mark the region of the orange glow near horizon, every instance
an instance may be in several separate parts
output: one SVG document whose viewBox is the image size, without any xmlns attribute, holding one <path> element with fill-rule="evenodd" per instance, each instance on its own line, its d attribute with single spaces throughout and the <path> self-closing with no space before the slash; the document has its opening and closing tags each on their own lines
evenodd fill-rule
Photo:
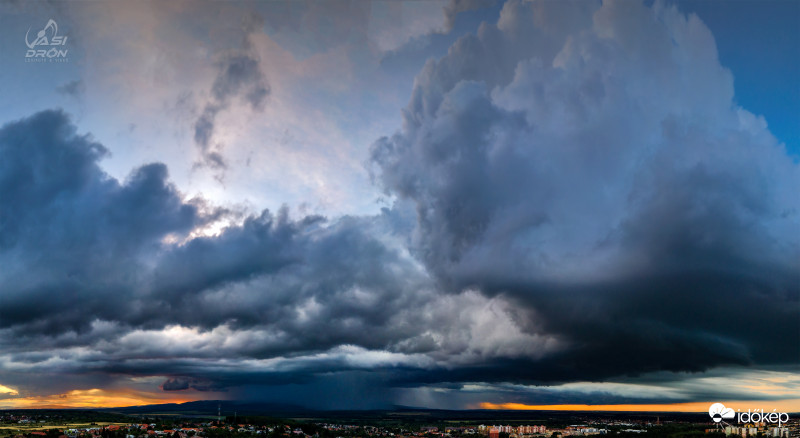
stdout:
<svg viewBox="0 0 800 438">
<path fill-rule="evenodd" d="M 180 394 L 184 397 L 175 397 L 171 394 L 145 392 L 130 390 L 105 390 L 96 388 L 85 390 L 74 390 L 61 394 L 38 396 L 0 398 L 0 408 L 23 409 L 55 409 L 124 407 L 154 404 L 190 402 L 205 399 L 199 394 Z M 470 408 L 493 410 L 525 410 L 580 411 L 631 412 L 692 412 L 699 413 L 706 412 L 713 401 L 701 402 L 650 404 L 601 404 L 597 405 L 577 404 L 538 405 L 516 403 L 500 403 L 484 402 Z M 800 412 L 800 399 L 786 399 L 784 400 L 731 401 L 721 400 L 726 406 L 735 410 L 762 409 L 769 411 L 776 409 L 782 412 Z"/>
<path fill-rule="evenodd" d="M 662 404 L 611 404 L 599 405 L 577 404 L 542 405 L 533 405 L 518 403 L 498 403 L 484 402 L 479 405 L 479 409 L 496 410 L 541 410 L 564 411 L 608 411 L 631 412 L 694 412 L 698 413 L 707 412 L 709 407 L 713 402 L 666 403 Z M 771 411 L 775 409 L 784 412 L 800 412 L 800 399 L 790 399 L 788 400 L 778 400 L 770 401 L 766 400 L 750 401 L 721 401 L 727 407 L 744 410 L 751 409 L 762 409 Z"/>
<path fill-rule="evenodd" d="M 153 404 L 172 403 L 180 403 L 198 400 L 203 398 L 183 397 L 175 397 L 171 394 L 167 397 L 159 397 L 160 394 L 132 391 L 115 391 L 96 389 L 74 390 L 61 394 L 7 398 L 0 398 L 0 408 L 33 409 L 95 408 L 122 407 Z"/>
</svg>

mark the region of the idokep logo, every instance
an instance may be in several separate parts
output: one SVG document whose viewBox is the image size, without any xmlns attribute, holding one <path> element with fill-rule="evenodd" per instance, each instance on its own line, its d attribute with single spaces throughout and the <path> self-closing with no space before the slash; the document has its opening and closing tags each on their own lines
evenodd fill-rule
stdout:
<svg viewBox="0 0 800 438">
<path fill-rule="evenodd" d="M 739 410 L 735 412 L 731 408 L 727 408 L 721 403 L 713 403 L 709 409 L 709 415 L 715 423 L 719 423 L 724 419 L 731 419 L 736 418 L 739 423 L 747 424 L 748 423 L 776 423 L 779 427 L 788 421 L 789 417 L 788 413 L 774 411 L 765 413 L 763 409 L 748 409 L 746 413 Z"/>
<path fill-rule="evenodd" d="M 67 41 L 67 37 L 58 34 L 58 25 L 55 20 L 49 19 L 45 26 L 37 32 L 35 38 L 30 38 L 31 29 L 30 26 L 25 36 L 25 42 L 28 49 L 25 56 L 26 58 L 36 60 L 66 60 L 69 49 L 63 48 Z"/>
<path fill-rule="evenodd" d="M 721 403 L 715 403 L 710 406 L 709 410 L 709 414 L 715 423 L 719 423 L 724 419 L 731 419 L 735 417 L 735 413 L 732 408 L 727 408 Z"/>
</svg>

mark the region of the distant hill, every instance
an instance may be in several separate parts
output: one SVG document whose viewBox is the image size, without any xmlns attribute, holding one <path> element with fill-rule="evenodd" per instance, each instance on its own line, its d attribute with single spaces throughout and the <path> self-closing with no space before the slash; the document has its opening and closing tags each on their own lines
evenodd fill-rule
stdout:
<svg viewBox="0 0 800 438">
<path fill-rule="evenodd" d="M 216 416 L 221 406 L 221 416 L 244 415 L 263 415 L 308 412 L 309 409 L 299 406 L 280 403 L 215 400 L 205 400 L 180 403 L 172 403 L 137 406 L 115 408 L 95 409 L 99 411 L 114 412 L 132 415 L 163 414 L 199 416 Z"/>
<path fill-rule="evenodd" d="M 131 415 L 159 415 L 216 418 L 219 405 L 222 417 L 237 415 L 241 418 L 247 416 L 264 416 L 288 419 L 323 420 L 370 424 L 375 421 L 382 421 L 427 424 L 443 421 L 459 421 L 490 424 L 494 422 L 511 423 L 549 421 L 574 421 L 590 419 L 606 419 L 655 421 L 658 417 L 662 421 L 701 421 L 709 419 L 706 413 L 613 412 L 549 411 L 462 410 L 441 410 L 400 406 L 382 410 L 344 410 L 338 411 L 310 409 L 302 406 L 270 402 L 209 400 L 188 402 L 179 404 L 173 403 L 117 408 L 95 409 L 95 411 Z"/>
</svg>

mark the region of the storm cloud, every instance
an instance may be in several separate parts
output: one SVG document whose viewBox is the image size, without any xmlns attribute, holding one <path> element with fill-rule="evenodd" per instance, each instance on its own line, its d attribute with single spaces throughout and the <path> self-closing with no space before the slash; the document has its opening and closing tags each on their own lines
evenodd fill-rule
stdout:
<svg viewBox="0 0 800 438">
<path fill-rule="evenodd" d="M 562 337 L 571 347 L 555 355 L 529 364 L 494 362 L 498 372 L 462 369 L 449 374 L 453 380 L 498 380 L 565 381 L 582 378 L 596 380 L 655 371 L 701 371 L 719 365 L 795 364 L 800 356 L 798 247 L 798 169 L 760 119 L 735 105 L 731 73 L 718 64 L 713 36 L 698 18 L 659 3 L 650 8 L 634 2 L 510 2 L 505 4 L 497 25 L 484 24 L 477 34 L 461 38 L 442 59 L 429 61 L 417 78 L 410 103 L 403 113 L 403 130 L 377 141 L 371 150 L 376 178 L 389 194 L 411 202 L 418 218 L 411 247 L 444 289 L 456 292 L 471 287 L 489 296 L 504 296 L 538 315 L 534 328 Z"/>
<path fill-rule="evenodd" d="M 684 386 L 688 373 L 747 381 L 746 370 L 800 388 L 793 374 L 800 356 L 800 242 L 798 229 L 800 170 L 761 118 L 736 105 L 732 74 L 719 63 L 714 37 L 699 18 L 658 2 L 650 6 L 634 2 L 507 2 L 497 19 L 456 40 L 443 57 L 429 59 L 417 76 L 397 131 L 371 143 L 367 167 L 388 201 L 377 214 L 328 217 L 286 207 L 260 210 L 217 205 L 177 189 L 164 163 L 144 164 L 115 179 L 101 166 L 112 148 L 83 133 L 63 110 L 47 110 L 3 125 L 0 134 L 0 385 L 23 389 L 10 397 L 128 384 L 166 393 L 224 393 L 225 397 L 269 398 L 317 407 L 383 407 L 396 403 L 464 408 L 488 400 L 527 403 L 692 401 L 752 394 L 738 387 Z M 226 165 L 217 117 L 237 104 L 258 113 L 272 93 L 250 36 L 265 25 L 258 17 L 244 23 L 241 47 L 215 52 L 215 74 L 193 117 L 192 139 L 204 165 L 223 173 Z M 452 3 L 444 12 L 445 27 L 452 27 L 458 13 L 483 10 L 484 2 Z M 328 50 L 336 41 L 314 40 L 307 57 Z M 266 26 L 281 35 L 290 31 L 272 16 Z M 310 9 L 308 22 L 325 21 L 324 9 Z M 333 27 L 333 35 L 352 35 L 348 26 Z"/>
<path fill-rule="evenodd" d="M 1 237 L 4 286 L 0 314 L 2 336 L 4 383 L 15 384 L 20 375 L 72 375 L 74 383 L 88 375 L 166 376 L 162 390 L 222 390 L 248 382 L 276 383 L 303 382 L 323 373 L 405 367 L 413 369 L 439 368 L 461 363 L 476 363 L 493 356 L 539 356 L 558 347 L 558 341 L 546 335 L 522 333 L 511 320 L 513 308 L 470 291 L 452 296 L 439 294 L 425 271 L 393 235 L 391 212 L 373 217 L 343 217 L 332 221 L 316 215 L 292 219 L 287 209 L 250 216 L 211 235 L 192 235 L 215 221 L 232 219 L 231 213 L 199 199 L 188 200 L 169 183 L 165 165 L 151 164 L 135 169 L 123 183 L 109 176 L 97 165 L 108 151 L 88 135 L 80 135 L 64 112 L 46 111 L 0 128 L 0 150 L 4 158 L 0 181 L 3 204 Z"/>
</svg>

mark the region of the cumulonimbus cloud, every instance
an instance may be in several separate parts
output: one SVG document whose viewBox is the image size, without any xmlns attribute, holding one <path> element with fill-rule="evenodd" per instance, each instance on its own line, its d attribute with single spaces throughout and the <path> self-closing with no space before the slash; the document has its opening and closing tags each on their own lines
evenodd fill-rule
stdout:
<svg viewBox="0 0 800 438">
<path fill-rule="evenodd" d="M 477 34 L 460 38 L 443 58 L 429 61 L 418 77 L 399 132 L 376 142 L 371 149 L 375 175 L 388 193 L 412 203 L 418 217 L 413 248 L 442 286 L 453 291 L 473 287 L 491 296 L 501 294 L 542 315 L 538 327 L 574 343 L 560 355 L 526 366 L 516 364 L 500 379 L 569 380 L 577 377 L 601 379 L 616 375 L 662 370 L 697 371 L 724 364 L 791 363 L 798 357 L 800 342 L 796 319 L 800 311 L 798 217 L 798 168 L 760 118 L 735 105 L 732 74 L 718 62 L 714 38 L 697 16 L 682 14 L 674 7 L 657 3 L 651 7 L 635 2 L 508 2 L 496 24 L 484 24 Z M 481 380 L 482 371 L 464 369 L 454 379 Z"/>
</svg>

